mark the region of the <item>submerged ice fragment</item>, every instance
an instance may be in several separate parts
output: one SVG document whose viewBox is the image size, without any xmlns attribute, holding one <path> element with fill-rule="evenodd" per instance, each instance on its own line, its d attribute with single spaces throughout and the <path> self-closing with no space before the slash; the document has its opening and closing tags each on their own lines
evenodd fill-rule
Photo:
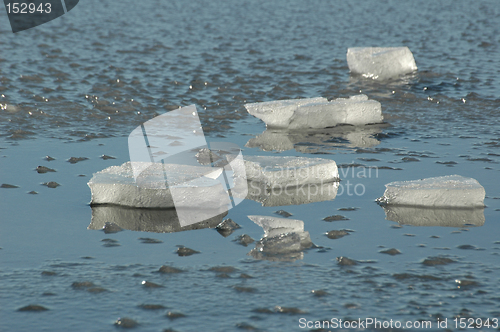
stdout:
<svg viewBox="0 0 500 332">
<path fill-rule="evenodd" d="M 300 129 L 319 128 L 333 127 L 341 124 L 360 125 L 375 123 L 380 123 L 384 120 L 381 111 L 381 105 L 378 101 L 371 100 L 365 95 L 359 95 L 348 98 L 340 98 L 330 101 L 323 97 L 305 99 L 285 100 L 257 103 L 245 104 L 247 111 L 252 115 L 264 121 L 268 127 L 273 128 Z"/>
<path fill-rule="evenodd" d="M 418 70 L 412 53 L 408 47 L 354 47 L 347 50 L 347 63 L 352 74 L 361 75 L 367 78 L 383 80 L 400 77 L 402 75 L 411 73 Z"/>
</svg>

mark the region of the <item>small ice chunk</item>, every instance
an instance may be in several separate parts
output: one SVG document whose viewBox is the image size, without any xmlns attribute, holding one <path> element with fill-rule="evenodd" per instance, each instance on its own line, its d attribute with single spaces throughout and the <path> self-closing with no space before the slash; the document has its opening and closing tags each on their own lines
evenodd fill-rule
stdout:
<svg viewBox="0 0 500 332">
<path fill-rule="evenodd" d="M 463 177 L 458 175 L 452 175 L 411 181 L 399 181 L 386 184 L 386 189 L 383 196 L 376 201 L 384 205 L 402 205 L 413 206 L 436 207 L 444 207 L 467 208 L 484 207 L 485 190 L 475 179 Z"/>
<path fill-rule="evenodd" d="M 411 73 L 418 70 L 412 53 L 408 47 L 354 47 L 347 50 L 347 63 L 352 74 L 362 75 L 364 77 L 374 79 L 384 80 L 392 78 L 396 78 L 402 75 Z"/>
<path fill-rule="evenodd" d="M 261 252 L 272 255 L 281 254 L 288 252 L 295 252 L 309 248 L 312 244 L 309 233 L 310 232 L 304 231 L 304 222 L 300 220 L 291 219 L 257 215 L 250 215 L 249 217 L 253 222 L 262 227 L 264 231 L 264 235 L 261 240 L 257 242 L 256 247 L 253 251 Z"/>
<path fill-rule="evenodd" d="M 288 127 L 290 118 L 293 116 L 296 109 L 302 105 L 314 103 L 325 103 L 329 101 L 323 97 L 318 97 L 316 98 L 309 98 L 299 99 L 283 100 L 255 103 L 245 104 L 245 107 L 250 114 L 262 120 L 270 126 L 284 128 Z"/>
<path fill-rule="evenodd" d="M 310 184 L 321 184 L 340 180 L 339 179 L 338 169 L 335 161 L 321 158 L 268 156 L 246 156 L 244 161 L 247 180 L 264 183 L 271 188 L 283 188 L 291 186 L 300 186 Z"/>
<path fill-rule="evenodd" d="M 369 100 L 366 95 L 358 95 L 347 98 L 340 98 L 330 101 L 322 97 L 305 99 L 290 100 L 245 104 L 247 111 L 252 115 L 264 121 L 267 127 L 274 128 L 301 129 L 320 128 L 334 127 L 341 124 L 362 125 L 376 123 L 381 123 L 383 119 L 380 102 Z"/>
<path fill-rule="evenodd" d="M 175 204 L 176 208 L 193 207 L 193 197 L 197 198 L 196 206 L 201 209 L 206 208 L 210 209 L 229 205 L 229 198 L 221 183 L 213 178 L 212 173 L 221 171 L 215 168 L 174 164 L 136 162 L 138 168 L 144 169 L 137 181 L 134 177 L 132 162 L 127 162 L 120 166 L 112 166 L 94 174 L 88 185 L 92 193 L 91 205 L 104 204 L 112 204 L 140 208 L 174 208 L 174 202 L 170 191 L 175 190 L 177 198 Z"/>
</svg>

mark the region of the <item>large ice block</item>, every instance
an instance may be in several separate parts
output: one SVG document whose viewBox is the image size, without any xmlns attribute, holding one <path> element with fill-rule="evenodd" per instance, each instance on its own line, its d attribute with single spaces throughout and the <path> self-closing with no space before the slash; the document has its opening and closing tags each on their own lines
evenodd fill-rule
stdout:
<svg viewBox="0 0 500 332">
<path fill-rule="evenodd" d="M 336 181 L 339 179 L 338 169 L 335 161 L 326 159 L 318 158 L 296 157 L 290 156 L 286 157 L 276 156 L 245 156 L 244 161 L 247 180 L 259 182 L 266 184 L 269 188 L 281 188 L 311 184 L 321 184 Z"/>
<path fill-rule="evenodd" d="M 127 162 L 120 166 L 112 166 L 94 174 L 88 185 L 91 190 L 91 205 L 106 204 L 112 204 L 140 208 L 173 208 L 174 206 L 171 190 L 176 190 L 177 199 L 175 203 L 175 208 L 193 207 L 192 198 L 196 197 L 196 207 L 201 208 L 215 208 L 221 206 L 226 206 L 231 202 L 220 181 L 216 180 L 222 171 L 220 168 L 199 167 L 186 165 L 136 162 L 135 169 L 143 169 L 137 181 L 134 177 L 132 162 Z M 168 177 L 168 185 L 165 181 Z"/>
<path fill-rule="evenodd" d="M 264 121 L 268 127 L 273 128 L 301 129 L 334 127 L 341 124 L 362 125 L 376 123 L 381 123 L 383 119 L 380 102 L 369 100 L 366 95 L 358 95 L 347 98 L 340 98 L 330 101 L 323 97 L 305 99 L 287 100 L 248 104 L 245 105 L 248 112 L 252 115 Z"/>
<path fill-rule="evenodd" d="M 383 80 L 392 78 L 396 78 L 402 75 L 411 73 L 418 70 L 412 53 L 408 47 L 354 47 L 347 50 L 347 63 L 352 74 L 361 75 L 367 78 Z"/>
<path fill-rule="evenodd" d="M 484 207 L 485 190 L 475 179 L 463 177 L 459 175 L 451 175 L 411 181 L 399 181 L 386 184 L 386 189 L 383 196 L 377 200 L 380 204 L 391 205 L 421 206 L 434 207 L 443 207 L 466 208 Z"/>
<path fill-rule="evenodd" d="M 257 259 L 274 260 L 286 261 L 300 259 L 303 257 L 303 250 L 311 247 L 312 243 L 310 237 L 309 232 L 304 231 L 304 222 L 300 220 L 282 218 L 265 216 L 251 215 L 249 218 L 264 229 L 264 236 L 256 243 L 256 247 L 248 254 Z"/>
</svg>

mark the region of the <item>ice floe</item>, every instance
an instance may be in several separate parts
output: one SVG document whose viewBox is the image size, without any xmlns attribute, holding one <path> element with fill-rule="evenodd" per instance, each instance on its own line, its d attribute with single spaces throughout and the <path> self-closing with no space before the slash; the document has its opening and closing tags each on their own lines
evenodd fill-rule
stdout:
<svg viewBox="0 0 500 332">
<path fill-rule="evenodd" d="M 354 47 L 347 50 L 347 63 L 352 74 L 361 75 L 367 78 L 385 80 L 398 77 L 402 75 L 411 73 L 418 70 L 412 53 L 408 47 Z"/>
<path fill-rule="evenodd" d="M 384 205 L 398 205 L 411 206 L 434 207 L 473 208 L 484 207 L 485 190 L 477 180 L 457 175 L 443 176 L 410 181 L 397 181 L 386 184 L 386 189 L 383 196 L 376 201 Z"/>
<path fill-rule="evenodd" d="M 323 97 L 305 99 L 283 100 L 257 103 L 245 104 L 247 111 L 252 115 L 264 121 L 269 128 L 303 129 L 332 127 L 343 124 L 358 125 L 363 125 L 375 123 L 381 123 L 383 119 L 381 108 L 381 104 L 377 101 L 368 99 L 367 95 L 356 95 L 349 98 L 340 98 L 330 101 Z"/>
</svg>

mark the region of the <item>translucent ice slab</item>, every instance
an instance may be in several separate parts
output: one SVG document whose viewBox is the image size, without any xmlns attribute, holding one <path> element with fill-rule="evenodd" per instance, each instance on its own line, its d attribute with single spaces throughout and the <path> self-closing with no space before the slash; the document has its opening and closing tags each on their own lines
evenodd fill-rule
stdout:
<svg viewBox="0 0 500 332">
<path fill-rule="evenodd" d="M 347 63 L 352 74 L 361 75 L 367 78 L 383 80 L 394 78 L 416 71 L 417 67 L 412 53 L 408 47 L 354 47 L 347 50 Z"/>
<path fill-rule="evenodd" d="M 300 259 L 304 256 L 302 251 L 312 246 L 312 244 L 309 233 L 304 230 L 304 222 L 300 220 L 263 216 L 254 216 L 248 216 L 251 220 L 264 229 L 264 236 L 256 243 L 256 247 L 248 254 L 257 259 L 274 260 L 282 260 L 286 261 Z"/>
<path fill-rule="evenodd" d="M 386 184 L 386 189 L 383 196 L 377 200 L 380 204 L 391 205 L 422 206 L 429 207 L 443 207 L 466 208 L 484 207 L 485 190 L 475 179 L 463 177 L 458 175 L 451 175 L 411 181 L 399 181 Z"/>
<path fill-rule="evenodd" d="M 124 206 L 140 208 L 174 208 L 174 202 L 172 198 L 171 190 L 175 190 L 178 198 L 185 198 L 176 200 L 175 207 L 179 208 L 192 206 L 193 197 L 197 198 L 196 206 L 200 208 L 212 208 L 230 204 L 229 198 L 220 181 L 215 180 L 223 170 L 219 168 L 200 167 L 186 165 L 136 162 L 135 169 L 145 166 L 136 181 L 131 163 L 127 162 L 120 166 L 113 166 L 94 174 L 88 185 L 92 193 L 91 205 L 104 204 L 114 204 Z M 166 181 L 167 176 L 169 180 L 167 186 Z"/>
<path fill-rule="evenodd" d="M 321 184 L 336 181 L 339 179 L 338 169 L 335 161 L 321 158 L 291 157 L 271 156 L 247 156 L 244 158 L 246 178 L 250 181 L 254 181 L 263 183 L 271 188 L 281 188 L 311 184 Z"/>
<path fill-rule="evenodd" d="M 287 100 L 247 104 L 245 106 L 248 112 L 252 115 L 264 121 L 268 127 L 273 128 L 300 129 L 319 128 L 333 127 L 342 124 L 361 125 L 375 123 L 381 123 L 383 119 L 380 102 L 369 100 L 366 95 L 358 95 L 347 98 L 340 98 L 330 101 L 322 97 L 306 99 Z"/>
</svg>

